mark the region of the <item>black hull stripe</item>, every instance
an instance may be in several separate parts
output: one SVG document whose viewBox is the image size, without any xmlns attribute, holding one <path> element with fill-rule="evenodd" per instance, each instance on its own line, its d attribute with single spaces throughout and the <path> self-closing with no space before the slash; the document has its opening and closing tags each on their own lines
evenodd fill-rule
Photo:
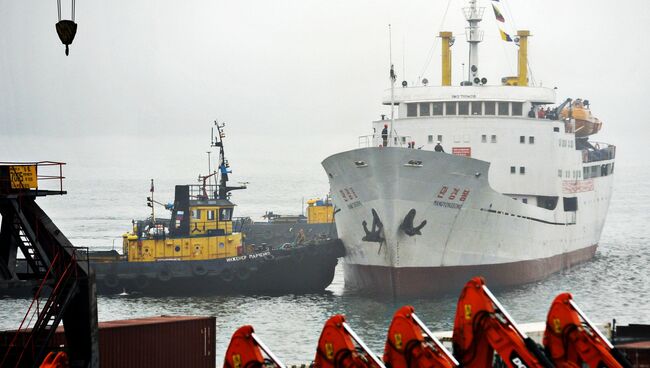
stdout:
<svg viewBox="0 0 650 368">
<path fill-rule="evenodd" d="M 551 225 L 559 225 L 561 226 L 574 225 L 577 223 L 573 222 L 569 222 L 563 223 L 552 222 L 536 218 L 525 216 L 517 215 L 502 211 L 497 211 L 492 209 L 488 209 L 480 208 L 480 211 L 483 211 L 491 213 L 520 218 L 538 222 Z"/>
</svg>

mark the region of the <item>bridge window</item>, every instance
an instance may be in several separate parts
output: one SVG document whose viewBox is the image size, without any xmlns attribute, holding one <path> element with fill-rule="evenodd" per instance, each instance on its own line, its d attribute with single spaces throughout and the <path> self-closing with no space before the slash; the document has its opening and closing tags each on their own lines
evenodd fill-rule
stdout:
<svg viewBox="0 0 650 368">
<path fill-rule="evenodd" d="M 432 105 L 432 109 L 433 115 L 443 115 L 443 103 L 441 102 L 434 102 Z"/>
<path fill-rule="evenodd" d="M 482 115 L 482 102 L 474 101 L 475 102 L 471 102 L 471 114 L 474 115 Z"/>
<path fill-rule="evenodd" d="M 233 208 L 221 208 L 219 214 L 219 220 L 222 221 L 229 221 L 231 220 Z"/>
<path fill-rule="evenodd" d="M 525 166 L 524 168 L 523 166 L 519 168 L 519 173 L 521 174 L 525 174 Z"/>
<path fill-rule="evenodd" d="M 484 110 L 485 108 L 484 114 L 487 115 L 495 115 L 496 107 L 496 103 L 493 101 L 486 101 L 484 104 Z"/>
<path fill-rule="evenodd" d="M 510 172 L 511 174 L 515 174 L 516 172 L 516 168 L 515 166 L 511 166 L 510 168 Z"/>
<path fill-rule="evenodd" d="M 503 116 L 505 116 L 509 115 L 509 103 L 507 102 L 498 102 L 498 115 Z"/>
<path fill-rule="evenodd" d="M 486 136 L 485 134 L 481 136 L 481 141 L 482 143 L 486 143 L 487 141 L 487 134 Z"/>
<path fill-rule="evenodd" d="M 558 177 L 561 178 L 562 178 L 562 171 L 560 168 L 558 171 Z"/>
<path fill-rule="evenodd" d="M 525 142 L 525 136 L 520 136 L 520 144 L 524 144 Z"/>
<path fill-rule="evenodd" d="M 495 135 L 491 135 L 491 143 L 496 143 L 497 141 L 497 136 Z"/>
<path fill-rule="evenodd" d="M 529 144 L 533 144 L 535 143 L 535 139 L 534 136 L 529 136 Z"/>
<path fill-rule="evenodd" d="M 430 104 L 428 103 L 420 103 L 420 116 L 430 116 Z"/>
<path fill-rule="evenodd" d="M 428 143 L 431 143 L 429 144 L 433 143 L 433 135 L 428 135 Z"/>
<path fill-rule="evenodd" d="M 437 140 L 441 142 L 442 144 L 443 140 L 443 135 L 438 135 L 437 138 Z"/>
<path fill-rule="evenodd" d="M 523 107 L 523 103 L 519 102 L 512 102 L 512 115 L 515 116 L 522 116 L 523 114 L 523 110 L 522 112 Z"/>
<path fill-rule="evenodd" d="M 469 115 L 469 102 L 465 101 L 462 101 L 458 103 L 458 114 L 461 115 Z"/>
<path fill-rule="evenodd" d="M 568 198 L 564 197 L 563 199 L 564 211 L 567 212 L 572 212 L 577 211 L 578 204 L 577 203 L 577 199 L 576 197 L 572 197 Z"/>
<path fill-rule="evenodd" d="M 417 116 L 417 104 L 415 103 L 408 103 L 407 106 L 407 117 L 413 117 Z"/>
<path fill-rule="evenodd" d="M 445 114 L 448 115 L 457 115 L 457 106 L 456 102 L 445 102 Z"/>
</svg>

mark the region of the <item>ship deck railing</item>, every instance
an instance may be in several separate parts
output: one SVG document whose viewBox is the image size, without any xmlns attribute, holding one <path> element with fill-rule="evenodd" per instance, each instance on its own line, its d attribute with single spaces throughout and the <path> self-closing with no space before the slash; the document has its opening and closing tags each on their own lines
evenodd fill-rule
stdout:
<svg viewBox="0 0 650 368">
<path fill-rule="evenodd" d="M 381 134 L 373 134 L 369 135 L 362 135 L 358 137 L 358 147 L 361 148 L 375 147 L 379 147 L 383 146 L 383 139 Z M 393 134 L 389 136 L 389 140 L 388 145 L 391 147 L 407 147 L 412 140 L 412 136 L 404 135 L 399 135 Z"/>
<path fill-rule="evenodd" d="M 63 167 L 66 163 L 62 162 L 48 161 L 33 161 L 29 162 L 7 161 L 0 161 L 0 196 L 11 197 L 26 195 L 44 196 L 47 195 L 58 195 L 67 194 L 63 187 L 63 180 L 66 178 L 63 175 Z M 34 168 L 37 176 L 31 180 L 27 178 L 23 179 L 22 171 L 18 171 L 17 167 L 23 167 Z"/>
<path fill-rule="evenodd" d="M 586 163 L 602 161 L 611 160 L 615 159 L 616 151 L 616 146 L 602 142 L 594 142 L 590 141 L 589 144 L 594 148 L 584 148 L 582 151 L 582 162 Z"/>
</svg>

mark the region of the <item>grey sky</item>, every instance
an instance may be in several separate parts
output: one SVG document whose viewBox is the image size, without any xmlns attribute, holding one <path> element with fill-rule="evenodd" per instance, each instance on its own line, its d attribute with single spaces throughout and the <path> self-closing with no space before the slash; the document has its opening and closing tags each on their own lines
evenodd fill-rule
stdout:
<svg viewBox="0 0 650 368">
<path fill-rule="evenodd" d="M 229 134 L 246 160 L 272 150 L 315 165 L 327 155 L 356 146 L 357 136 L 368 133 L 371 121 L 387 110 L 380 105 L 383 90 L 388 87 L 388 22 L 393 25 L 393 57 L 399 80 L 417 81 L 441 24 L 447 1 L 200 1 L 139 0 L 135 1 L 77 1 L 78 34 L 67 58 L 55 32 L 56 1 L 2 0 L 0 11 L 0 142 L 2 159 L 44 159 L 49 151 L 56 157 L 82 156 L 127 157 L 136 153 L 164 156 L 181 143 L 188 145 L 181 150 L 204 152 L 204 145 L 195 150 L 191 143 L 205 144 L 209 121 L 215 118 L 229 121 Z M 530 62 L 535 81 L 559 88 L 558 98 L 579 97 L 590 99 L 594 113 L 605 123 L 602 133 L 594 138 L 630 148 L 639 146 L 646 139 L 649 85 L 647 27 L 650 22 L 650 6 L 646 1 L 530 0 L 504 0 L 500 2 L 507 19 L 506 30 L 512 33 L 518 28 L 531 29 Z M 480 50 L 481 71 L 492 83 L 516 72 L 515 46 L 500 41 L 489 1 L 480 0 L 486 11 L 482 25 L 486 39 Z M 460 63 L 466 61 L 467 48 L 463 33 L 462 0 L 453 0 L 442 28 L 457 34 L 453 51 L 454 85 L 460 82 Z M 438 46 L 424 75 L 435 85 L 440 83 Z M 158 136 L 139 147 L 137 137 Z"/>
</svg>

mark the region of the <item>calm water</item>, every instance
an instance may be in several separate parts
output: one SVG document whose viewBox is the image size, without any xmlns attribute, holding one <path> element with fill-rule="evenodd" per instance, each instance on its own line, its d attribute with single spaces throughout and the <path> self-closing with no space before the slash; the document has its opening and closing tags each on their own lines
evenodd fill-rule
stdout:
<svg viewBox="0 0 650 368">
<path fill-rule="evenodd" d="M 173 315 L 217 315 L 217 358 L 220 363 L 231 335 L 238 326 L 251 323 L 261 337 L 281 359 L 287 362 L 302 362 L 313 358 L 317 341 L 323 324 L 328 317 L 337 313 L 345 314 L 353 328 L 377 353 L 382 351 L 387 328 L 393 313 L 400 305 L 412 304 L 421 318 L 434 330 L 451 330 L 457 295 L 433 298 L 389 300 L 356 295 L 344 290 L 342 270 L 339 266 L 334 282 L 325 293 L 315 295 L 202 297 L 198 298 L 147 298 L 126 296 L 98 297 L 99 320 L 107 320 L 166 314 Z M 615 190 L 607 222 L 597 254 L 593 261 L 555 275 L 541 282 L 494 292 L 518 322 L 543 321 L 553 296 L 564 290 L 572 292 L 577 302 L 593 320 L 603 323 L 615 318 L 622 323 L 650 323 L 650 248 L 646 245 L 649 237 L 647 228 L 650 218 L 650 168 L 646 165 L 617 163 Z M 99 172 L 95 169 L 80 169 L 68 168 L 66 182 L 67 196 L 42 199 L 40 203 L 75 245 L 100 249 L 121 248 L 120 235 L 130 229 L 131 218 L 144 218 L 149 213 L 144 201 L 150 187 L 145 175 L 131 175 L 127 172 Z M 295 168 L 281 172 L 267 166 L 245 171 L 245 177 L 236 179 L 251 181 L 251 189 L 233 194 L 239 215 L 261 216 L 266 209 L 279 213 L 300 213 L 302 196 L 318 196 L 327 192 L 326 178 L 318 164 L 302 171 Z M 30 300 L 0 299 L 0 329 L 16 329 Z M 156 182 L 156 199 L 171 201 L 174 183 L 193 183 L 194 177 L 168 178 L 176 175 L 172 174 Z"/>
</svg>

